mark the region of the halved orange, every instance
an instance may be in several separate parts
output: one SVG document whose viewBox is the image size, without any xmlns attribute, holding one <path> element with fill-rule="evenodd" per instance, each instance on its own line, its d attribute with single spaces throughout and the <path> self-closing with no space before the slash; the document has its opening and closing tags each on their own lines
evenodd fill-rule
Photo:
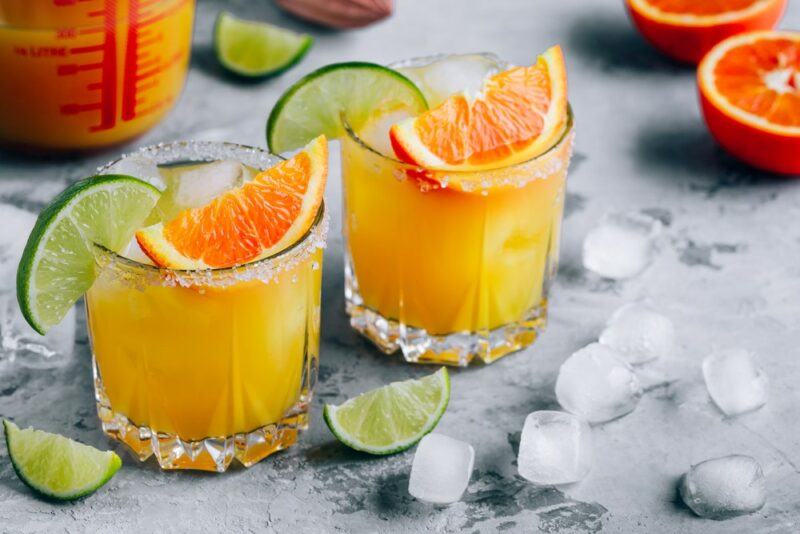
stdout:
<svg viewBox="0 0 800 534">
<path fill-rule="evenodd" d="M 452 95 L 437 107 L 393 125 L 390 131 L 390 139 L 397 157 L 408 163 L 435 170 L 476 171 L 503 167 L 526 161 L 542 153 L 552 146 L 562 134 L 567 120 L 567 92 L 566 71 L 562 49 L 558 46 L 554 46 L 541 55 L 533 66 L 511 68 L 486 80 L 479 95 L 473 98 L 465 94 Z"/>
<path fill-rule="evenodd" d="M 780 20 L 788 0 L 626 0 L 629 13 L 634 23 L 642 35 L 664 54 L 679 61 L 695 64 L 716 44 L 730 36 L 749 31 L 771 29 Z"/>
<path fill-rule="evenodd" d="M 698 81 L 701 104 L 706 122 L 712 134 L 720 144 L 736 157 L 760 169 L 783 174 L 800 174 L 800 32 L 768 31 L 737 35 L 720 43 L 709 52 L 698 67 Z"/>
<path fill-rule="evenodd" d="M 322 201 L 328 169 L 328 149 L 325 137 L 321 136 L 311 141 L 300 153 L 262 172 L 241 187 L 228 191 L 202 207 L 184 210 L 169 222 L 155 224 L 138 231 L 135 236 L 141 248 L 156 265 L 176 269 L 197 269 L 220 268 L 243 264 L 271 256 L 293 244 L 308 231 L 316 217 Z"/>
</svg>

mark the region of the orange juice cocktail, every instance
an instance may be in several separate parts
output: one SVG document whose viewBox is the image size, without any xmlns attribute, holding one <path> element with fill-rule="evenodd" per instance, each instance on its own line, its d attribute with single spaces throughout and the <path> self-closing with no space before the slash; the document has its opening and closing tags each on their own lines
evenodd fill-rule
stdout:
<svg viewBox="0 0 800 534">
<path fill-rule="evenodd" d="M 35 1 L 0 0 L 0 97 L 0 144 L 58 150 L 95 148 L 121 142 L 141 134 L 157 124 L 178 99 L 185 79 L 189 61 L 195 0 L 173 0 L 151 1 L 129 0 Z"/>
<path fill-rule="evenodd" d="M 487 363 L 532 343 L 546 323 L 547 293 L 557 266 L 566 174 L 571 152 L 573 135 L 571 118 L 563 134 L 549 150 L 532 160 L 504 168 L 478 172 L 442 172 L 412 167 L 370 146 L 350 129 L 342 142 L 342 169 L 344 193 L 344 232 L 346 240 L 346 301 L 352 325 L 389 354 L 399 349 L 408 361 L 466 365 L 476 357 Z M 432 172 L 438 173 L 436 180 L 429 180 Z"/>
<path fill-rule="evenodd" d="M 298 431 L 305 428 L 318 359 L 322 252 L 327 225 L 321 209 L 308 234 L 275 256 L 238 267 L 200 271 L 173 270 L 140 263 L 100 248 L 96 249 L 100 274 L 85 297 L 93 352 L 98 410 L 105 433 L 129 445 L 142 460 L 154 454 L 163 469 L 185 468 L 224 471 L 234 457 L 247 466 L 296 442 Z M 144 152 L 161 163 L 175 163 L 175 159 L 238 159 L 246 165 L 257 168 L 274 164 L 276 159 L 256 149 L 213 143 L 167 145 Z"/>
</svg>

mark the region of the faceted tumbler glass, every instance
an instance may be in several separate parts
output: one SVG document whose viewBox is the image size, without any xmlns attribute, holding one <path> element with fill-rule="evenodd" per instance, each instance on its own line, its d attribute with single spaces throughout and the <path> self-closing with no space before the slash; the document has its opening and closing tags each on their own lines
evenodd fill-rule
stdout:
<svg viewBox="0 0 800 534">
<path fill-rule="evenodd" d="M 142 461 L 154 454 L 161 468 L 224 471 L 234 458 L 247 467 L 295 442 L 299 431 L 307 428 L 309 408 L 318 366 L 322 252 L 328 224 L 322 207 L 308 233 L 289 248 L 267 259 L 234 268 L 196 271 L 171 270 L 138 263 L 96 246 L 98 277 L 85 298 L 93 356 L 97 407 L 104 432 L 129 446 Z M 138 153 L 164 164 L 232 159 L 261 170 L 278 162 L 278 158 L 258 149 L 223 143 L 188 142 L 150 147 Z"/>
<path fill-rule="evenodd" d="M 490 362 L 531 344 L 546 324 L 547 295 L 557 267 L 566 175 L 573 144 L 573 123 L 571 113 L 564 133 L 549 150 L 534 159 L 508 167 L 478 172 L 444 172 L 410 166 L 374 149 L 345 124 L 348 135 L 342 140 L 342 169 L 344 194 L 345 282 L 346 309 L 352 326 L 388 354 L 400 350 L 407 361 L 464 366 L 473 361 Z"/>
</svg>

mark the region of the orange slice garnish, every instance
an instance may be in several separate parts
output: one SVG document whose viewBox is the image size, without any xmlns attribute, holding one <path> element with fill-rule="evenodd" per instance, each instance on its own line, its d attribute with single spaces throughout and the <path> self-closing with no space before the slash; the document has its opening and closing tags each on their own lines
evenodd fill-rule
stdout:
<svg viewBox="0 0 800 534">
<path fill-rule="evenodd" d="M 526 161 L 546 151 L 558 140 L 563 133 L 567 119 L 567 92 L 566 71 L 563 54 L 559 46 L 554 46 L 540 56 L 534 65 L 527 67 L 516 67 L 500 73 L 485 81 L 480 94 L 473 98 L 465 94 L 453 95 L 435 108 L 393 125 L 390 131 L 390 139 L 397 157 L 406 162 L 429 169 L 442 170 L 474 171 L 504 167 Z"/>
<path fill-rule="evenodd" d="M 625 0 L 632 19 L 642 35 L 663 53 L 677 60 L 695 64 L 715 45 L 726 38 L 739 33 L 773 28 L 780 19 L 786 7 L 787 0 Z"/>
<path fill-rule="evenodd" d="M 800 32 L 768 31 L 737 35 L 720 43 L 709 52 L 698 67 L 698 82 L 704 116 L 711 132 L 721 145 L 734 155 L 756 167 L 775 172 L 794 174 L 800 173 Z"/>
<path fill-rule="evenodd" d="M 262 172 L 241 187 L 226 192 L 202 207 L 184 210 L 169 222 L 152 225 L 137 232 L 136 239 L 144 252 L 156 265 L 176 269 L 198 269 L 221 268 L 244 264 L 274 255 L 299 240 L 310 228 L 320 209 L 328 171 L 328 149 L 325 137 L 320 136 L 291 158 Z"/>
</svg>

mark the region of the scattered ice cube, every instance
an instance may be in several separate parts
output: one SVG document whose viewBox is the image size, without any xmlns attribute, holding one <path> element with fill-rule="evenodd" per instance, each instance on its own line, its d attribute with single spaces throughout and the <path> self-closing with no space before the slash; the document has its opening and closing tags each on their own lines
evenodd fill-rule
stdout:
<svg viewBox="0 0 800 534">
<path fill-rule="evenodd" d="M 192 167 L 191 169 L 177 175 L 174 196 L 174 203 L 183 209 L 204 206 L 224 192 L 241 186 L 249 176 L 249 172 L 240 162 L 231 160 L 224 160 Z"/>
<path fill-rule="evenodd" d="M 120 254 L 124 257 L 142 264 L 151 265 L 155 265 L 152 261 L 142 250 L 134 236 Z"/>
<path fill-rule="evenodd" d="M 60 325 L 55 326 L 44 337 L 37 333 L 27 324 L 19 308 L 16 297 L 16 271 L 29 235 L 36 221 L 36 216 L 32 213 L 8 204 L 0 204 L 0 219 L 3 223 L 0 227 L 0 350 L 0 360 L 16 361 L 23 365 L 32 366 L 57 366 L 68 360 L 74 350 L 75 328 L 75 312 L 72 308 Z"/>
<path fill-rule="evenodd" d="M 447 504 L 459 501 L 469 482 L 472 473 L 474 461 L 474 449 L 470 444 L 441 434 L 431 433 L 422 438 L 415 453 L 413 461 L 409 483 L 409 493 L 416 498 L 423 501 L 439 504 Z"/>
<path fill-rule="evenodd" d="M 732 455 L 705 461 L 695 465 L 685 474 L 680 483 L 680 495 L 687 506 L 698 515 L 705 518 L 721 520 L 755 512 L 764 506 L 766 499 L 765 479 L 762 468 L 753 457 L 742 455 Z"/>
<path fill-rule="evenodd" d="M 103 171 L 102 174 L 121 174 L 131 176 L 147 182 L 162 191 L 167 187 L 155 161 L 145 156 L 137 154 L 131 154 L 124 157 Z"/>
<path fill-rule="evenodd" d="M 671 320 L 644 303 L 629 303 L 616 310 L 609 320 L 606 327 L 600 336 L 599 342 L 613 349 L 624 358 L 627 362 L 635 365 L 644 363 L 662 357 L 668 357 L 674 353 L 676 343 L 674 326 Z"/>
<path fill-rule="evenodd" d="M 566 410 L 582 417 L 591 423 L 600 423 L 620 417 L 634 410 L 642 394 L 642 390 L 639 380 L 631 368 L 615 351 L 599 343 L 593 343 L 572 354 L 562 365 L 556 381 L 555 390 L 558 402 Z"/>
<path fill-rule="evenodd" d="M 710 397 L 723 413 L 729 416 L 733 416 L 758 409 L 766 403 L 768 395 L 768 378 L 758 366 L 749 352 L 743 349 L 730 348 L 715 351 L 703 360 L 702 367 L 703 374 Z"/>
<path fill-rule="evenodd" d="M 586 422 L 572 414 L 555 411 L 537 411 L 528 415 L 523 426 L 518 453 L 518 469 L 521 476 L 539 485 L 554 485 L 574 483 L 583 479 L 591 469 L 592 457 L 592 443 L 591 428 Z"/>
<path fill-rule="evenodd" d="M 483 83 L 486 79 L 507 68 L 497 57 L 491 54 L 458 54 L 447 55 L 421 66 L 402 66 L 397 69 L 411 79 L 423 92 L 430 107 L 434 107 L 438 105 L 448 97 L 456 93 L 466 92 L 470 97 L 474 97 L 481 91 Z"/>
<path fill-rule="evenodd" d="M 601 276 L 612 279 L 626 279 L 635 276 L 644 270 L 651 262 L 656 250 L 656 238 L 663 226 L 659 221 L 649 216 L 636 212 L 630 213 L 611 213 L 606 215 L 599 224 L 590 231 L 583 242 L 583 264 L 585 268 Z"/>
<path fill-rule="evenodd" d="M 400 110 L 382 114 L 366 123 L 358 133 L 359 137 L 369 146 L 384 155 L 393 155 L 394 153 L 390 140 L 389 131 L 392 125 L 412 115 L 406 111 Z"/>
</svg>

